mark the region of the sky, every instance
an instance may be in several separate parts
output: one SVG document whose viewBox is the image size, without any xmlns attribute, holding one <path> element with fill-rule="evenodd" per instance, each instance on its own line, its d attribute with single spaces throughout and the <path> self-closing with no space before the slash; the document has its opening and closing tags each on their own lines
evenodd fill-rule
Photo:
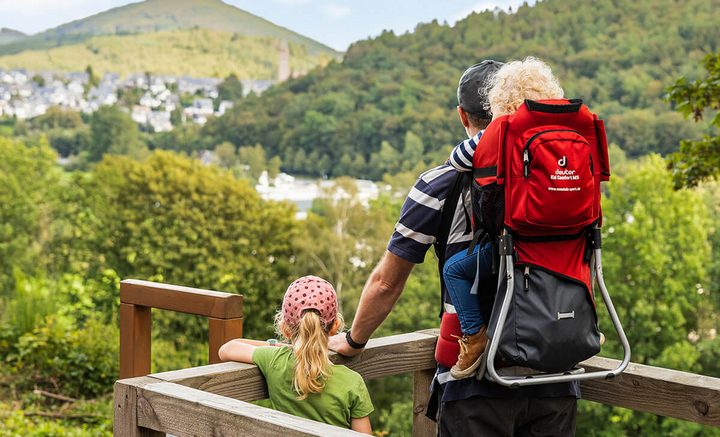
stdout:
<svg viewBox="0 0 720 437">
<path fill-rule="evenodd" d="M 397 35 L 413 30 L 418 23 L 431 21 L 436 18 L 441 23 L 445 21 L 452 25 L 472 12 L 499 7 L 506 10 L 510 7 L 514 10 L 526 0 L 367 0 L 361 1 L 339 0 L 223 0 L 223 1 L 334 48 L 343 52 L 353 42 L 378 35 L 384 30 L 393 30 Z M 125 0 L 0 0 L 0 26 L 22 31 L 28 34 L 33 34 L 116 7 L 133 2 Z"/>
</svg>

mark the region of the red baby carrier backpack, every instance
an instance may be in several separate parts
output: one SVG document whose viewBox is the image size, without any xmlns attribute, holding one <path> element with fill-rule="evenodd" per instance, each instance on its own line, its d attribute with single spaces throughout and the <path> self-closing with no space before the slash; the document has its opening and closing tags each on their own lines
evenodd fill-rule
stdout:
<svg viewBox="0 0 720 437">
<path fill-rule="evenodd" d="M 604 124 L 578 99 L 526 100 L 515 113 L 495 119 L 484 132 L 474 153 L 472 189 L 472 217 L 474 237 L 469 252 L 477 245 L 489 241 L 496 250 L 499 278 L 487 333 L 489 341 L 481 376 L 486 364 L 491 379 L 511 387 L 522 385 L 614 376 L 623 371 L 629 360 L 629 347 L 604 285 L 600 263 L 600 182 L 610 179 Z M 601 351 L 591 273 L 594 266 L 598 274 L 598 282 L 626 353 L 624 363 L 613 372 L 595 372 L 586 375 L 575 365 Z M 555 374 L 535 377 L 501 378 L 495 369 L 496 359 L 509 364 Z M 452 328 L 460 328 L 444 318 L 441 327 L 441 337 Z"/>
</svg>

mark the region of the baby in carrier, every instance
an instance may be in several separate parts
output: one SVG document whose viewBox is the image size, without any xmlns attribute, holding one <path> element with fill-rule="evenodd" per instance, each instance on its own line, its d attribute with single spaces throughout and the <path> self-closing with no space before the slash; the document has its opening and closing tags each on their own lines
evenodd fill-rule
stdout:
<svg viewBox="0 0 720 437">
<path fill-rule="evenodd" d="M 463 250 L 446 261 L 443 271 L 443 277 L 459 319 L 463 335 L 459 340 L 460 350 L 458 361 L 451 369 L 451 375 L 458 380 L 474 375 L 479 365 L 488 341 L 486 334 L 487 327 L 482 315 L 476 288 L 476 281 L 492 277 L 492 250 L 489 242 L 482 247 L 476 246 L 471 255 Z M 563 97 L 563 91 L 558 81 L 547 64 L 533 57 L 529 57 L 522 61 L 510 62 L 501 67 L 491 80 L 487 95 L 493 119 L 514 113 L 526 99 L 557 99 Z M 496 144 L 483 143 L 481 133 L 457 146 L 452 152 L 448 161 L 456 170 L 465 172 L 473 170 L 472 161 L 476 147 L 486 147 L 497 148 Z"/>
</svg>

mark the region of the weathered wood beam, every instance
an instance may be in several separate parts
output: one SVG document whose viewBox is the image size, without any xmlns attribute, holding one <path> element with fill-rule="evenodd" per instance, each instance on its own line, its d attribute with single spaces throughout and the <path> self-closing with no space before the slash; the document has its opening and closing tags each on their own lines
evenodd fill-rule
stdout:
<svg viewBox="0 0 720 437">
<path fill-rule="evenodd" d="M 431 396 L 430 387 L 435 374 L 435 369 L 428 369 L 414 372 L 413 379 L 413 437 L 433 437 L 437 435 L 437 423 L 427 417 L 425 413 Z"/>
<path fill-rule="evenodd" d="M 114 400 L 113 433 L 113 437 L 161 437 L 166 434 L 160 432 L 143 428 L 139 428 L 138 424 L 137 407 L 137 401 L 138 387 L 159 381 L 150 377 L 138 377 L 117 381 L 114 386 Z"/>
<path fill-rule="evenodd" d="M 172 383 L 160 382 L 137 387 L 138 397 L 137 422 L 139 426 L 172 434 L 179 437 L 244 436 L 269 437 L 282 436 L 286 437 L 311 436 L 347 437 L 365 435 L 354 431 L 303 418 L 233 399 Z"/>
<path fill-rule="evenodd" d="M 243 296 L 239 295 L 146 281 L 129 279 L 121 281 L 120 300 L 123 303 L 212 317 L 222 319 L 243 318 Z"/>
<path fill-rule="evenodd" d="M 337 364 L 343 364 L 361 374 L 366 380 L 436 368 L 434 349 L 437 336 L 430 333 L 411 333 L 370 340 L 364 352 L 360 355 L 350 358 L 331 353 L 331 360 Z M 251 401 L 268 398 L 267 390 L 264 378 L 256 366 L 242 363 L 222 363 L 212 365 L 161 373 L 153 374 L 155 378 L 244 401 Z"/>
<path fill-rule="evenodd" d="M 693 422 L 720 427 L 720 379 L 711 377 L 633 363 L 630 363 L 625 371 L 619 376 L 611 380 L 599 380 L 585 381 L 581 383 L 582 398 L 596 402 Z M 581 363 L 587 372 L 599 370 L 611 370 L 616 368 L 621 361 L 605 358 L 595 357 Z"/>
</svg>

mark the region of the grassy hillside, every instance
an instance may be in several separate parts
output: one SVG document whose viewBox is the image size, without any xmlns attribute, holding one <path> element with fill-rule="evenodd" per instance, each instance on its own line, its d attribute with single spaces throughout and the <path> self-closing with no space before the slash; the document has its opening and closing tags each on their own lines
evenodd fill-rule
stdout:
<svg viewBox="0 0 720 437">
<path fill-rule="evenodd" d="M 117 72 L 123 75 L 137 71 L 164 74 L 225 77 L 231 72 L 242 78 L 263 79 L 276 79 L 277 75 L 280 39 L 268 37 L 249 37 L 226 32 L 195 29 L 191 30 L 178 30 L 126 36 L 97 36 L 79 44 L 59 47 L 44 51 L 30 51 L 0 57 L 0 69 L 24 68 L 35 70 L 83 71 L 90 64 L 96 73 Z M 290 67 L 294 70 L 307 70 L 327 63 L 331 57 L 323 53 L 313 57 L 306 46 L 290 43 Z"/>
<path fill-rule="evenodd" d="M 0 55 L 18 53 L 25 50 L 49 49 L 56 46 L 81 42 L 96 35 L 113 34 L 129 34 L 191 28 L 196 27 L 219 31 L 236 33 L 247 36 L 284 38 L 289 42 L 306 46 L 313 56 L 323 52 L 334 56 L 339 55 L 336 51 L 311 39 L 218 0 L 148 0 L 112 9 L 80 20 L 71 22 L 28 38 L 22 41 L 0 47 Z"/>
<path fill-rule="evenodd" d="M 0 45 L 8 43 L 25 39 L 28 36 L 23 33 L 12 29 L 6 28 L 0 28 Z"/>
<path fill-rule="evenodd" d="M 691 77 L 700 73 L 700 61 L 708 52 L 720 49 L 720 11 L 715 0 L 544 0 L 531 7 L 522 5 L 514 14 L 486 12 L 471 15 L 452 27 L 434 22 L 418 26 L 413 33 L 400 36 L 388 32 L 374 39 L 357 42 L 349 48 L 342 63 L 332 62 L 327 67 L 268 91 L 257 99 L 249 99 L 236 106 L 232 113 L 207 124 L 204 131 L 215 145 L 228 140 L 237 145 L 261 143 L 271 156 L 280 155 L 286 171 L 322 174 L 378 177 L 402 167 L 393 163 L 398 154 L 417 147 L 416 140 L 409 141 L 408 132 L 421 139 L 426 156 L 447 146 L 456 144 L 466 136 L 456 114 L 456 89 L 459 78 L 465 68 L 487 57 L 506 61 L 534 55 L 548 62 L 559 77 L 567 96 L 583 98 L 590 108 L 606 118 L 609 138 L 635 157 L 652 151 L 666 153 L 678 149 L 678 140 L 703 135 L 702 128 L 682 119 L 664 100 L 664 89 L 682 75 Z"/>
</svg>

